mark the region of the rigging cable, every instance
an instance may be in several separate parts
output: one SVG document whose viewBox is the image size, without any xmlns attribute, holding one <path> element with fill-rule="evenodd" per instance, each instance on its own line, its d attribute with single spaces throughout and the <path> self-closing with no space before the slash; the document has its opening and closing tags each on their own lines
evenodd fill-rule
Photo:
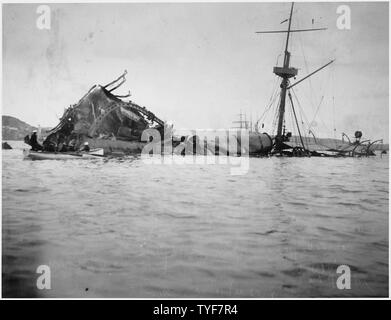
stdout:
<svg viewBox="0 0 391 320">
<path fill-rule="evenodd" d="M 268 106 L 265 109 L 261 116 L 261 118 L 260 116 L 256 122 L 256 124 L 257 126 L 259 122 L 263 120 L 267 113 L 270 109 L 274 103 L 279 93 L 277 89 L 278 79 L 276 79 L 277 81 L 275 83 L 274 91 L 271 96 L 269 100 Z"/>
<path fill-rule="evenodd" d="M 279 109 L 278 107 L 276 109 L 275 107 L 275 112 L 274 119 L 272 124 L 272 128 L 271 132 L 274 132 L 276 129 L 279 116 Z M 277 107 L 278 105 L 279 106 L 281 101 L 281 96 L 278 101 Z"/>
<path fill-rule="evenodd" d="M 303 113 L 301 109 L 300 108 L 299 112 L 301 123 L 302 124 L 304 133 L 303 134 L 305 143 L 306 141 L 307 148 L 308 150 L 308 137 L 306 133 L 307 131 L 305 127 L 305 124 L 303 120 Z M 308 129 L 308 126 L 307 127 Z"/>
<path fill-rule="evenodd" d="M 301 33 L 299 33 L 299 40 L 300 46 L 304 61 L 305 69 L 305 70 L 307 74 L 311 71 L 309 71 L 308 63 L 304 50 L 303 41 Z M 313 97 L 311 94 L 309 99 L 312 110 L 312 111 L 314 110 L 314 106 Z M 310 92 L 313 92 L 313 88 L 311 78 L 309 78 L 309 84 Z M 297 21 L 298 27 L 300 30 L 300 24 L 298 18 Z"/>
<path fill-rule="evenodd" d="M 303 149 L 306 150 L 306 148 L 303 140 L 302 137 L 300 130 L 299 125 L 296 114 L 295 109 L 293 103 L 292 97 L 289 91 L 288 94 L 292 109 L 294 115 L 295 123 L 296 121 L 297 130 L 299 134 L 300 139 Z"/>
<path fill-rule="evenodd" d="M 301 105 L 299 100 L 294 90 L 292 88 L 291 90 L 293 93 L 295 99 L 299 108 L 300 115 L 303 126 L 304 128 L 304 124 L 306 124 L 309 132 L 310 125 L 306 116 L 304 110 Z M 306 135 L 305 135 L 307 143 L 307 148 L 309 143 L 310 142 L 308 142 L 310 138 Z M 304 117 L 304 121 L 303 120 Z M 303 122 L 305 121 L 305 123 Z M 306 133 L 306 130 L 305 131 Z"/>
<path fill-rule="evenodd" d="M 331 68 L 330 73 L 332 87 L 333 99 L 333 136 L 335 140 L 335 148 L 337 148 L 336 132 L 335 115 L 335 95 L 334 78 L 334 68 Z"/>
<path fill-rule="evenodd" d="M 310 125 L 309 129 L 310 131 L 313 123 L 314 122 L 319 110 L 324 98 L 324 95 L 322 95 L 321 99 L 318 105 L 317 109 L 311 122 L 310 121 Z"/>
<path fill-rule="evenodd" d="M 307 127 L 309 127 L 309 123 L 304 111 L 304 110 L 301 105 L 299 100 L 294 90 L 291 88 L 290 90 L 292 91 L 296 101 L 300 109 L 304 116 L 304 119 L 307 125 Z"/>
</svg>

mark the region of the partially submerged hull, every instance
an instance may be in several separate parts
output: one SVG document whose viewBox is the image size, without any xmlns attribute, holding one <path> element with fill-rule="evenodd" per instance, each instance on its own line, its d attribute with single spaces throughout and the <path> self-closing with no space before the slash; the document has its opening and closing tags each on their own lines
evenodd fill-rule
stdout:
<svg viewBox="0 0 391 320">
<path fill-rule="evenodd" d="M 96 148 L 103 149 L 105 155 L 112 155 L 121 154 L 128 155 L 137 154 L 141 154 L 142 150 L 147 143 L 148 142 L 132 141 L 113 140 L 103 139 L 98 139 L 86 138 L 85 141 L 87 141 L 91 148 Z"/>
<path fill-rule="evenodd" d="M 268 154 L 272 150 L 273 144 L 272 138 L 268 134 L 251 132 L 242 134 L 239 132 L 232 132 L 227 136 L 217 136 L 213 139 L 202 140 L 199 136 L 188 136 L 184 144 L 187 146 L 186 154 L 217 155 L 233 155 L 235 156 L 244 154 L 249 155 L 260 156 Z M 244 139 L 244 134 L 248 134 L 248 138 Z"/>
<path fill-rule="evenodd" d="M 50 152 L 45 152 L 35 151 L 24 149 L 23 154 L 25 159 L 38 160 L 65 160 L 84 159 L 82 160 L 100 158 L 104 156 L 104 149 L 94 149 L 89 152 L 82 152 L 78 153 L 74 152 L 72 153 Z"/>
</svg>

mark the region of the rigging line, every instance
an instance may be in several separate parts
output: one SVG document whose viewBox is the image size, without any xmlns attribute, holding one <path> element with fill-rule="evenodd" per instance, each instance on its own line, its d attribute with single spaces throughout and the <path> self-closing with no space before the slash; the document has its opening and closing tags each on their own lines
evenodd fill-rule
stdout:
<svg viewBox="0 0 391 320">
<path fill-rule="evenodd" d="M 299 41 L 304 61 L 305 68 L 307 75 L 310 71 L 309 70 L 308 62 L 305 53 L 303 43 L 302 35 L 300 33 L 299 35 Z M 310 101 L 312 110 L 314 110 L 314 106 L 313 97 L 311 93 L 310 96 Z M 309 77 L 309 85 L 310 91 L 312 94 L 313 90 L 312 81 Z M 298 26 L 300 29 L 299 20 L 299 19 L 297 19 Z"/>
<path fill-rule="evenodd" d="M 276 100 L 279 96 L 279 92 L 276 92 L 276 93 L 273 98 L 273 99 L 270 104 L 268 108 L 268 110 L 274 105 Z"/>
<path fill-rule="evenodd" d="M 292 109 L 292 103 L 291 98 L 290 100 L 288 96 L 288 101 L 290 108 L 287 109 L 290 109 L 291 117 L 292 126 L 293 130 L 295 130 L 296 135 L 298 135 L 296 126 L 295 121 L 294 115 L 292 111 L 293 107 Z M 289 92 L 286 94 L 289 95 Z"/>
<path fill-rule="evenodd" d="M 310 125 L 307 118 L 303 108 L 294 90 L 292 88 L 291 90 L 293 93 L 295 99 L 298 105 L 300 113 L 301 121 L 303 125 L 303 127 L 306 131 L 306 128 L 304 128 L 304 122 L 305 120 L 305 123 L 309 131 L 309 129 Z M 304 135 L 306 141 L 307 141 L 307 148 L 309 143 L 308 141 L 310 141 L 310 137 L 307 136 L 307 134 Z M 304 121 L 303 122 L 303 117 L 304 119 Z"/>
<path fill-rule="evenodd" d="M 269 107 L 272 104 L 275 99 L 276 95 L 278 92 L 277 87 L 278 83 L 278 79 L 279 80 L 277 76 L 274 78 L 276 78 L 275 81 L 274 86 L 271 97 L 270 96 L 269 103 Z"/>
<path fill-rule="evenodd" d="M 263 119 L 266 114 L 270 109 L 274 103 L 277 97 L 278 92 L 276 89 L 275 91 L 270 98 L 268 106 L 267 106 L 261 116 L 261 118 L 260 116 L 256 122 L 258 122 L 259 123 L 262 119 L 263 121 Z"/>
<path fill-rule="evenodd" d="M 330 132 L 330 131 L 329 127 L 325 124 L 324 120 L 320 117 L 321 122 L 325 129 L 329 132 Z"/>
<path fill-rule="evenodd" d="M 271 103 L 264 111 L 261 116 L 261 118 L 260 116 L 256 122 L 257 123 L 261 122 L 264 118 L 266 114 L 270 109 L 272 105 Z"/>
<path fill-rule="evenodd" d="M 268 110 L 269 110 L 272 103 L 273 98 L 275 94 L 276 85 L 275 84 L 274 86 L 271 97 L 270 98 L 266 108 L 265 109 L 261 116 L 261 117 L 258 118 L 256 122 L 257 123 L 261 120 Z M 276 82 L 274 83 L 276 84 Z"/>
<path fill-rule="evenodd" d="M 272 125 L 272 131 L 270 132 L 274 132 L 276 128 L 279 116 L 279 108 L 277 107 L 275 108 L 275 112 L 274 119 Z M 281 96 L 278 101 L 278 105 L 279 105 L 281 101 Z"/>
<path fill-rule="evenodd" d="M 309 129 L 311 129 L 312 125 L 312 124 L 314 121 L 316 117 L 322 103 L 324 98 L 324 95 L 322 95 L 321 99 L 318 105 L 317 109 L 311 122 L 310 121 L 310 125 Z"/>
<path fill-rule="evenodd" d="M 291 131 L 292 135 L 292 141 L 294 137 L 294 141 L 296 144 L 295 133 L 295 128 L 293 118 L 292 110 L 291 108 L 287 108 L 286 111 L 287 116 L 286 119 L 287 119 L 289 115 L 289 117 L 291 124 L 290 122 L 291 130 L 288 130 L 288 132 Z"/>
<path fill-rule="evenodd" d="M 296 115 L 295 109 L 293 104 L 292 97 L 290 93 L 291 92 L 288 92 L 288 96 L 291 103 L 291 105 L 295 119 L 296 124 L 297 128 L 300 138 L 300 140 L 304 150 L 306 150 L 306 148 L 302 138 L 298 122 Z"/>
<path fill-rule="evenodd" d="M 316 145 L 322 146 L 326 148 L 331 149 L 330 145 L 327 145 L 319 141 L 321 140 L 318 139 L 313 140 L 315 141 Z M 317 132 L 316 134 L 316 129 L 311 129 L 312 135 L 313 133 L 314 138 L 318 136 Z M 334 148 L 337 149 L 337 148 L 338 147 Z M 343 150 L 342 148 L 341 150 Z"/>
<path fill-rule="evenodd" d="M 334 78 L 334 68 L 330 68 L 330 72 L 331 84 L 333 96 L 333 134 L 334 139 L 336 139 L 336 133 L 335 116 L 335 95 Z M 335 140 L 335 144 L 337 148 L 337 143 Z"/>
<path fill-rule="evenodd" d="M 320 121 L 321 121 L 324 127 L 328 132 L 330 131 L 328 127 L 325 123 L 321 117 L 320 116 Z M 296 100 L 298 101 L 299 105 L 300 109 L 301 107 L 300 102 L 299 102 L 295 92 L 293 90 Z"/>
<path fill-rule="evenodd" d="M 334 139 L 336 139 L 336 135 L 335 120 L 335 98 L 333 95 L 333 135 Z"/>
<path fill-rule="evenodd" d="M 298 133 L 295 125 L 293 111 L 292 113 L 292 108 L 288 108 L 290 113 L 290 117 L 291 121 L 292 131 L 295 138 L 294 141 L 297 144 L 298 143 L 297 140 Z"/>
<path fill-rule="evenodd" d="M 303 120 L 303 112 L 301 108 L 300 107 L 299 114 L 300 118 L 302 126 L 303 126 L 304 133 L 303 134 L 305 143 L 306 141 L 307 147 L 308 149 L 308 141 L 306 133 L 308 129 L 305 126 L 305 124 Z"/>
<path fill-rule="evenodd" d="M 313 137 L 311 139 L 313 138 L 314 140 L 314 142 L 317 146 L 318 144 L 320 145 L 322 144 L 318 143 L 318 141 L 316 137 L 317 137 L 317 134 L 316 129 L 311 129 L 310 134 L 311 132 Z"/>
<path fill-rule="evenodd" d="M 274 133 L 278 119 L 278 110 L 276 107 L 273 120 L 272 125 L 272 130 L 270 130 Z"/>
<path fill-rule="evenodd" d="M 300 105 L 298 100 L 296 96 L 295 98 L 297 101 L 299 106 L 299 110 L 298 110 L 300 117 L 301 123 L 303 127 L 304 133 L 304 141 L 306 141 L 307 145 L 307 149 L 308 147 L 308 141 L 306 133 L 305 135 L 306 129 L 305 124 L 303 120 L 303 115 L 305 116 L 304 112 L 301 106 Z M 308 129 L 308 125 L 307 123 L 307 127 Z"/>
<path fill-rule="evenodd" d="M 300 110 L 300 112 L 302 112 L 305 123 L 308 129 L 309 125 L 310 126 L 307 118 L 303 108 L 297 96 L 293 95 L 295 96 L 295 99 L 297 103 Z"/>
<path fill-rule="evenodd" d="M 264 123 L 265 121 L 264 122 L 265 119 L 266 113 L 265 116 L 261 116 L 263 117 L 258 120 L 260 121 L 256 121 L 259 123 L 260 122 Z M 265 110 L 266 112 L 270 110 L 272 105 L 267 109 L 269 110 Z"/>
<path fill-rule="evenodd" d="M 279 59 L 282 55 L 283 54 L 279 54 L 276 59 L 276 64 L 274 65 L 278 66 L 279 60 Z"/>
<path fill-rule="evenodd" d="M 300 102 L 294 90 L 292 88 L 291 91 L 292 91 L 296 101 L 300 109 L 303 113 L 305 121 L 306 121 L 307 127 L 309 127 L 309 123 L 303 108 L 302 107 Z"/>
</svg>

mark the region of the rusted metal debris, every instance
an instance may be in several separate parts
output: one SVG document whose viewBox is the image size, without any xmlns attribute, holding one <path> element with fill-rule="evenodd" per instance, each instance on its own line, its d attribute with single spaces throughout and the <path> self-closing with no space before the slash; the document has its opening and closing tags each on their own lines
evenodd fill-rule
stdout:
<svg viewBox="0 0 391 320">
<path fill-rule="evenodd" d="M 140 142 L 142 132 L 146 129 L 153 128 L 163 132 L 165 123 L 151 111 L 131 101 L 125 101 L 120 98 L 130 97 L 130 92 L 126 95 L 115 95 L 113 92 L 121 86 L 126 81 L 125 77 L 127 73 L 126 70 L 121 76 L 104 86 L 98 85 L 93 86 L 80 100 L 78 103 L 73 105 L 66 109 L 57 126 L 47 133 L 48 135 L 43 144 L 46 151 L 68 151 L 79 148 L 87 140 L 96 147 L 100 145 L 104 145 L 106 149 L 115 149 L 120 145 L 124 145 L 124 142 L 135 143 Z"/>
</svg>

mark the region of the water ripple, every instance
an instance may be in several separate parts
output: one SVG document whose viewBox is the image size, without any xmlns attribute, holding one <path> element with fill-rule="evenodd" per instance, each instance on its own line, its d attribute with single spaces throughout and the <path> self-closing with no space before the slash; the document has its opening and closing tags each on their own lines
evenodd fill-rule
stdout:
<svg viewBox="0 0 391 320">
<path fill-rule="evenodd" d="M 14 150 L 3 150 L 3 295 L 8 296 L 82 297 L 314 297 L 341 296 L 388 296 L 388 157 L 361 159 L 307 159 L 251 158 L 248 175 L 231 177 L 228 165 L 146 165 L 137 157 L 110 158 L 103 161 L 22 161 L 22 144 L 13 142 Z M 52 269 L 54 287 L 49 292 L 39 292 L 30 283 L 39 264 L 48 264 Z M 352 289 L 343 293 L 335 287 L 336 271 L 341 264 L 349 265 L 352 273 Z M 362 172 L 372 172 L 369 177 Z"/>
</svg>

